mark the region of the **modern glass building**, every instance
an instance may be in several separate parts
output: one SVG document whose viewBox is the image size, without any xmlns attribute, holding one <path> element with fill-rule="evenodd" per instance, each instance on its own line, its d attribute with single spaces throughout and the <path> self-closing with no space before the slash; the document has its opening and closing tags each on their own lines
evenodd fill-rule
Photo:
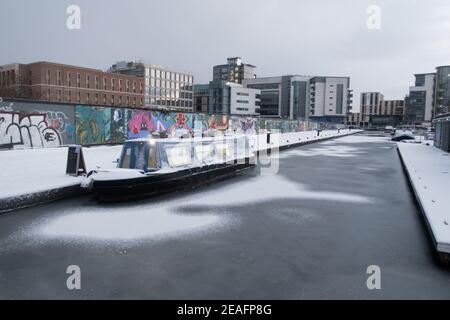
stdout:
<svg viewBox="0 0 450 320">
<path fill-rule="evenodd" d="M 440 66 L 436 68 L 436 79 L 435 96 L 434 113 L 434 117 L 450 112 L 450 66 Z"/>
<path fill-rule="evenodd" d="M 349 88 L 350 82 L 350 78 L 346 77 L 316 77 L 301 75 L 286 75 L 284 76 L 259 78 L 251 79 L 245 79 L 243 83 L 245 87 L 257 89 L 261 90 L 261 106 L 260 110 L 261 116 L 275 118 L 308 120 L 313 118 L 318 121 L 344 123 L 346 114 L 351 110 L 352 96 L 352 92 Z"/>
<path fill-rule="evenodd" d="M 261 91 L 256 89 L 246 88 L 241 85 L 236 83 L 219 80 L 217 81 L 211 81 L 209 87 L 209 99 L 208 112 L 212 113 L 232 115 L 253 116 L 260 116 Z"/>
<path fill-rule="evenodd" d="M 209 84 L 196 84 L 198 85 L 194 85 L 194 112 L 204 113 L 208 113 L 209 97 Z"/>
<path fill-rule="evenodd" d="M 255 71 L 257 66 L 242 63 L 242 59 L 239 57 L 227 58 L 227 64 L 221 65 L 217 65 L 213 67 L 213 81 L 224 81 L 242 84 L 244 79 L 251 79 L 256 77 Z"/>
<path fill-rule="evenodd" d="M 309 120 L 310 83 L 310 77 L 306 76 L 295 76 L 291 78 L 291 94 L 290 105 L 291 103 L 290 118 L 294 119 Z"/>
<path fill-rule="evenodd" d="M 131 75 L 145 78 L 145 106 L 149 108 L 168 110 L 172 111 L 189 112 L 193 112 L 193 87 L 194 79 L 192 73 L 178 71 L 155 65 L 138 62 L 129 62 L 123 61 L 115 64 L 110 68 L 110 72 Z"/>
<path fill-rule="evenodd" d="M 262 117 L 285 118 L 289 118 L 291 114 L 291 107 L 290 103 L 291 97 L 291 80 L 292 76 L 281 76 L 277 77 L 269 77 L 250 79 L 243 80 L 244 87 L 261 90 L 261 98 L 260 113 Z"/>
<path fill-rule="evenodd" d="M 415 74 L 415 85 L 412 87 L 410 87 L 409 94 L 409 99 L 406 101 L 408 102 L 405 111 L 405 121 L 410 124 L 418 124 L 424 122 L 430 122 L 433 116 L 433 110 L 435 90 L 435 73 L 429 73 L 425 74 Z"/>
</svg>

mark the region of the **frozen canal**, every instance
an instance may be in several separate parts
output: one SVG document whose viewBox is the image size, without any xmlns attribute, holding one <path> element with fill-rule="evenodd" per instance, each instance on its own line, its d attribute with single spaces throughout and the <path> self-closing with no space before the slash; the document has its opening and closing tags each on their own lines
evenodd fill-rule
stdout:
<svg viewBox="0 0 450 320">
<path fill-rule="evenodd" d="M 272 176 L 261 176 L 258 169 L 252 173 L 196 190 L 177 193 L 153 199 L 117 205 L 98 205 L 87 197 L 69 200 L 0 216 L 0 298 L 139 298 L 172 299 L 311 299 L 450 298 L 450 269 L 443 268 L 434 260 L 428 235 L 409 190 L 394 144 L 384 138 L 360 135 L 347 137 L 281 152 L 279 174 Z M 70 265 L 79 265 L 82 274 L 80 291 L 69 291 L 66 286 L 66 268 Z M 375 264 L 381 268 L 381 290 L 368 290 L 366 268 Z"/>
</svg>

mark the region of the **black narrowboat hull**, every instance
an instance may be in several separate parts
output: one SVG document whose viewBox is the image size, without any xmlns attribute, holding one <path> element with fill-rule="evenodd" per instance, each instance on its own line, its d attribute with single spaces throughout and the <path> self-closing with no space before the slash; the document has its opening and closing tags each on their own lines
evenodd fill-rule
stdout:
<svg viewBox="0 0 450 320">
<path fill-rule="evenodd" d="M 154 196 L 178 190 L 192 188 L 235 176 L 254 168 L 255 164 L 247 158 L 244 163 L 224 163 L 192 168 L 169 173 L 153 174 L 137 178 L 121 180 L 95 181 L 92 186 L 92 191 L 99 202 L 118 202 L 141 198 Z"/>
</svg>

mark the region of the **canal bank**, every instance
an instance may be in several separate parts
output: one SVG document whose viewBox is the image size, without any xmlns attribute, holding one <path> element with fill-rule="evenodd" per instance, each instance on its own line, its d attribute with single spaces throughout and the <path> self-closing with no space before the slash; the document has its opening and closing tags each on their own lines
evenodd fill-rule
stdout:
<svg viewBox="0 0 450 320">
<path fill-rule="evenodd" d="M 3 167 L 8 169 L 2 171 L 2 185 L 0 189 L 0 213 L 43 204 L 66 198 L 75 197 L 86 193 L 85 189 L 80 188 L 82 178 L 65 175 L 67 156 L 67 147 L 56 148 L 34 149 L 1 151 L 0 155 Z M 309 131 L 301 132 L 271 134 L 269 138 L 266 133 L 249 137 L 252 149 L 257 152 L 273 148 L 283 149 L 326 140 L 360 132 L 360 130 L 342 130 Z M 113 162 L 120 157 L 121 146 L 102 146 L 98 147 L 84 148 L 86 163 L 88 171 L 100 168 L 109 169 L 117 166 Z"/>
<path fill-rule="evenodd" d="M 433 146 L 432 143 L 398 143 L 398 150 L 405 172 L 408 177 L 410 184 L 427 227 L 435 249 L 443 261 L 447 263 L 450 261 L 450 200 L 448 193 L 450 186 L 449 173 L 450 175 L 450 159 L 449 154 Z"/>
</svg>

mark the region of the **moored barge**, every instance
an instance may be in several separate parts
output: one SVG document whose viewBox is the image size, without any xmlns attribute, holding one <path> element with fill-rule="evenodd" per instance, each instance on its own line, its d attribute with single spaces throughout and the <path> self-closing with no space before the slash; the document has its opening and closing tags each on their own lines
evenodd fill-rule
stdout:
<svg viewBox="0 0 450 320">
<path fill-rule="evenodd" d="M 90 171 L 82 186 L 90 189 L 99 201 L 122 201 L 156 195 L 182 189 L 194 187 L 236 175 L 255 167 L 255 157 L 249 145 L 248 138 L 244 135 L 228 136 L 180 139 L 160 139 L 151 137 L 126 141 L 123 146 L 117 169 L 101 169 Z"/>
</svg>

